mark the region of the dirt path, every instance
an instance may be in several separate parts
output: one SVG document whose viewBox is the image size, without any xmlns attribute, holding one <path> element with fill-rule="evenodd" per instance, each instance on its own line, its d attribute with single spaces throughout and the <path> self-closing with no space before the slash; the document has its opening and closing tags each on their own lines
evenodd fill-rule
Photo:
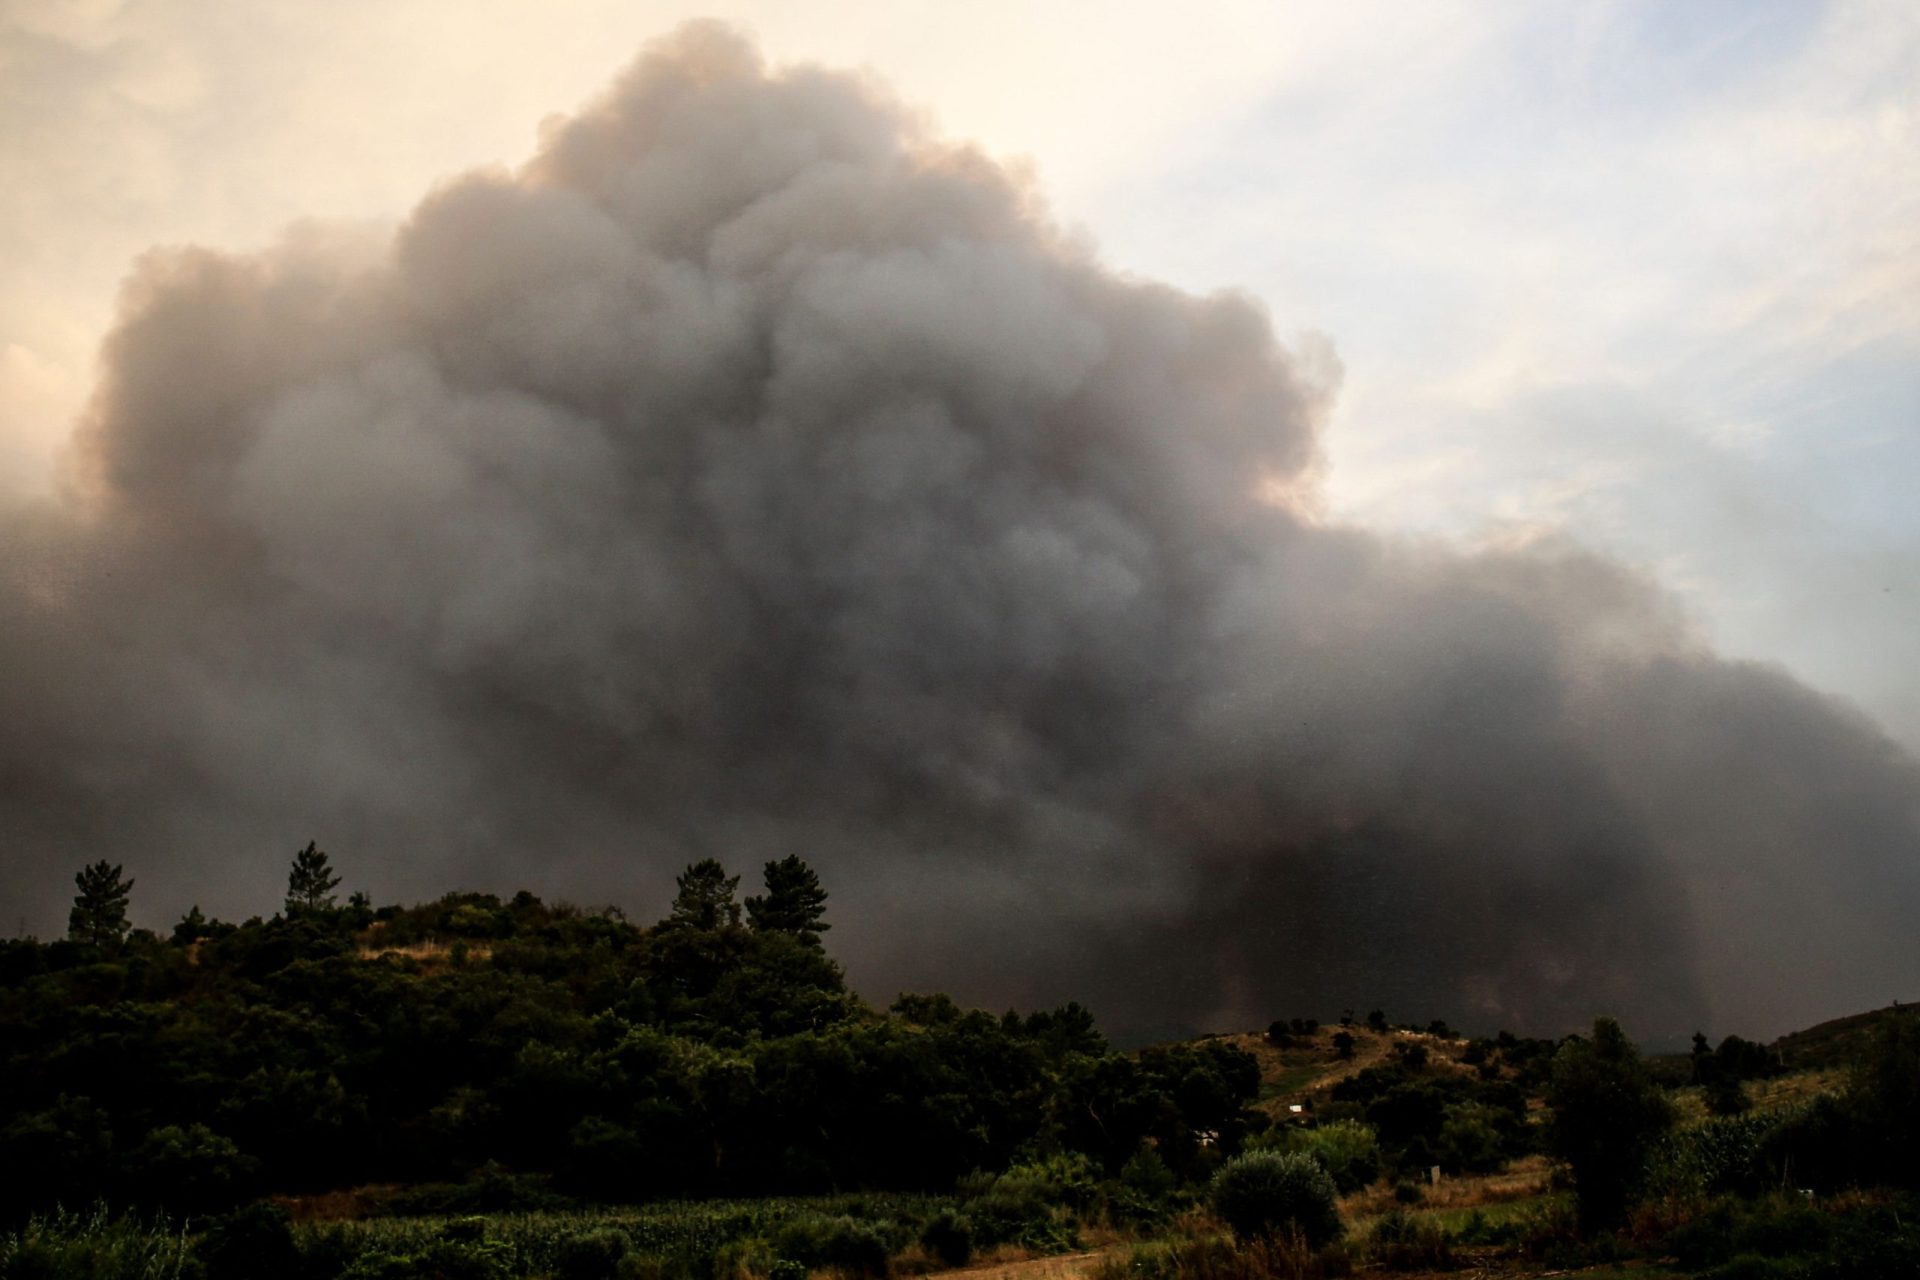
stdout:
<svg viewBox="0 0 1920 1280">
<path fill-rule="evenodd" d="M 930 1274 L 925 1280 L 1049 1280 L 1078 1280 L 1090 1273 L 1099 1260 L 1123 1246 L 1114 1246 L 1105 1249 L 1001 1263 L 992 1263 Z"/>
</svg>

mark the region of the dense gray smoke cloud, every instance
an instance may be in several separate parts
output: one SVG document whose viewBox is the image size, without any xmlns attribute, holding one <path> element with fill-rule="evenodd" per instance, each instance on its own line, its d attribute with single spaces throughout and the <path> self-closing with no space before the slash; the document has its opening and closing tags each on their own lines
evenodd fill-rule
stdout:
<svg viewBox="0 0 1920 1280">
<path fill-rule="evenodd" d="M 1383 1002 L 1392 1013 L 1553 1032 L 1610 1009 L 1647 1034 L 1773 1029 L 1908 994 L 1920 970 L 1910 928 L 1920 901 L 1920 770 L 1868 722 L 1777 673 L 1703 653 L 1655 590 L 1618 567 L 1553 542 L 1475 555 L 1321 524 L 1309 516 L 1332 356 L 1283 351 L 1256 305 L 1119 278 L 1049 224 L 1030 189 L 973 151 L 937 141 L 865 81 L 813 69 L 768 72 L 738 36 L 696 25 L 652 50 L 602 99 L 554 127 L 524 171 L 471 173 L 434 191 L 393 237 L 307 229 L 261 257 L 156 250 L 130 282 L 66 503 L 6 514 L 0 582 L 0 829 L 8 894 L 33 928 L 57 930 L 77 864 L 107 855 L 137 875 L 136 916 L 160 926 L 193 901 L 229 916 L 273 910 L 292 851 L 313 837 L 378 897 L 520 887 L 662 915 L 675 869 L 710 853 L 745 871 L 792 851 L 814 861 L 834 895 L 835 947 L 868 995 L 935 986 L 989 1005 L 1089 998 L 1115 1027 L 1213 1026 Z"/>
</svg>

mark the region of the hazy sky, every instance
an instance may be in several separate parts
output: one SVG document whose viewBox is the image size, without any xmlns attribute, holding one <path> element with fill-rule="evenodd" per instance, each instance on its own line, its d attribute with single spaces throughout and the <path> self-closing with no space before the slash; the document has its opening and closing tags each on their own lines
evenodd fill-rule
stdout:
<svg viewBox="0 0 1920 1280">
<path fill-rule="evenodd" d="M 1092 239 L 1113 267 L 1197 290 L 1243 289 L 1260 298 L 1282 332 L 1328 335 L 1347 371 L 1328 436 L 1334 511 L 1372 525 L 1477 539 L 1525 537 L 1553 525 L 1653 570 L 1725 652 L 1778 660 L 1816 685 L 1854 698 L 1907 744 L 1920 744 L 1920 686 L 1911 663 L 1920 624 L 1920 156 L 1920 11 L 1905 3 L 1238 4 L 561 2 L 0 0 L 0 491 L 46 491 L 129 262 L 151 244 L 265 245 L 296 218 L 391 220 L 434 182 L 475 165 L 525 159 L 547 114 L 577 106 L 652 37 L 695 13 L 724 17 L 755 33 L 770 58 L 870 68 L 952 134 L 1031 162 L 1058 215 Z"/>
<path fill-rule="evenodd" d="M 870 995 L 931 983 L 997 1006 L 1086 996 L 1130 1026 L 1254 1025 L 1278 1008 L 1364 1003 L 1559 1030 L 1609 1008 L 1665 1036 L 1703 1026 L 1763 1033 L 1911 993 L 1920 884 L 1920 759 L 1920 711 L 1909 655 L 1920 612 L 1915 262 L 1920 19 L 1903 7 L 1615 4 L 1344 7 L 1041 5 L 0 4 L 0 233 L 0 865 L 23 932 L 57 933 L 77 860 L 126 857 L 145 923 L 272 904 L 288 851 L 316 837 L 377 897 L 512 887 L 653 912 L 686 861 L 718 852 L 740 869 L 801 849 L 835 889 L 839 954 Z"/>
</svg>

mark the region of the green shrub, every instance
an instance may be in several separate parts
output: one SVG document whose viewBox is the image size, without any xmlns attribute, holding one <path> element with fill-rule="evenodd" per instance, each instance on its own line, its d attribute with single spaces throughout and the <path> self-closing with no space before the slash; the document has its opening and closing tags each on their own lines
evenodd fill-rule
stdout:
<svg viewBox="0 0 1920 1280">
<path fill-rule="evenodd" d="M 186 1236 L 160 1218 L 149 1225 L 130 1218 L 114 1218 L 103 1204 L 86 1213 L 57 1212 L 31 1218 L 16 1231 L 0 1236 L 0 1280 L 66 1280 L 70 1277 L 84 1277 L 88 1280 L 186 1280 L 197 1275 Z"/>
<path fill-rule="evenodd" d="M 364 1255 L 339 1276 L 339 1280 L 508 1280 L 513 1275 L 508 1248 L 495 1241 L 466 1242 L 443 1239 L 431 1242 L 412 1252 L 401 1254 L 378 1252 Z M 264 1273 L 253 1280 L 269 1280 Z"/>
<path fill-rule="evenodd" d="M 1434 1153 L 1440 1166 L 1452 1172 L 1479 1173 L 1496 1172 L 1505 1167 L 1507 1156 L 1504 1138 L 1500 1128 L 1501 1113 L 1495 1108 L 1479 1103 L 1461 1103 L 1447 1107 Z"/>
<path fill-rule="evenodd" d="M 1371 1126 L 1355 1120 L 1342 1120 L 1309 1129 L 1296 1129 L 1289 1132 L 1283 1149 L 1301 1152 L 1315 1159 L 1327 1172 L 1341 1193 L 1350 1193 L 1372 1183 L 1381 1173 L 1381 1157 L 1375 1133 Z"/>
<path fill-rule="evenodd" d="M 1438 1270 L 1451 1268 L 1458 1264 L 1446 1233 L 1437 1223 L 1396 1210 L 1382 1216 L 1369 1232 L 1366 1243 L 1367 1254 L 1375 1261 L 1392 1270 Z"/>
<path fill-rule="evenodd" d="M 945 1265 L 956 1268 L 964 1266 L 971 1260 L 973 1249 L 973 1230 L 971 1222 L 966 1216 L 951 1209 L 944 1209 L 927 1221 L 920 1234 L 920 1243 Z"/>
<path fill-rule="evenodd" d="M 556 1280 L 615 1280 L 621 1259 L 630 1251 L 630 1241 L 624 1233 L 609 1228 L 566 1238 L 556 1250 L 554 1270 Z"/>
<path fill-rule="evenodd" d="M 129 1156 L 130 1173 L 144 1203 L 167 1205 L 183 1212 L 201 1213 L 230 1207 L 243 1195 L 255 1172 L 256 1162 L 242 1154 L 232 1141 L 200 1124 L 186 1126 L 166 1126 L 152 1130 Z"/>
<path fill-rule="evenodd" d="M 1648 1188 L 1664 1195 L 1689 1195 L 1726 1193 L 1755 1194 L 1770 1180 L 1764 1155 L 1774 1129 L 1782 1122 L 1777 1116 L 1749 1112 L 1743 1115 L 1713 1118 L 1677 1131 L 1657 1145 L 1650 1159 Z"/>
<path fill-rule="evenodd" d="M 1230 1160 L 1216 1174 L 1209 1189 L 1212 1208 L 1241 1240 L 1261 1240 L 1298 1233 L 1315 1248 L 1341 1237 L 1343 1230 L 1336 1203 L 1338 1191 L 1327 1171 L 1312 1157 L 1296 1152 L 1255 1151 Z"/>
<path fill-rule="evenodd" d="M 1075 1156 L 1016 1166 L 995 1177 L 972 1176 L 962 1180 L 961 1189 L 977 1245 L 1016 1243 L 1036 1251 L 1057 1252 L 1077 1247 L 1079 1241 L 1072 1210 L 1087 1208 L 1098 1199 L 1098 1186 L 1091 1164 L 1082 1157 Z"/>
<path fill-rule="evenodd" d="M 1177 1177 L 1155 1150 L 1144 1145 L 1121 1168 L 1118 1190 L 1109 1197 L 1108 1215 L 1118 1221 L 1141 1223 L 1157 1222 L 1167 1217 L 1174 1207 L 1180 1184 Z"/>
<path fill-rule="evenodd" d="M 885 1236 L 876 1224 L 844 1216 L 833 1218 L 810 1216 L 788 1224 L 775 1239 L 775 1250 L 781 1257 L 796 1260 L 811 1268 L 831 1267 L 855 1275 L 882 1277 L 888 1275 L 890 1250 Z"/>
<path fill-rule="evenodd" d="M 254 1204 L 211 1222 L 198 1249 L 209 1280 L 258 1280 L 262 1277 L 284 1276 L 297 1269 L 301 1257 L 294 1244 L 287 1211 L 270 1204 Z"/>
</svg>

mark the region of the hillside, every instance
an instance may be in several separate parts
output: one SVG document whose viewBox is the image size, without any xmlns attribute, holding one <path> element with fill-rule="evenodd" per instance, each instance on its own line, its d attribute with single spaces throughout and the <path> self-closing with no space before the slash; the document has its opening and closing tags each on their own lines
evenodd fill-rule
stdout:
<svg viewBox="0 0 1920 1280">
<path fill-rule="evenodd" d="M 1789 1071 L 1838 1068 L 1859 1058 L 1890 1018 L 1902 1013 L 1911 1014 L 1916 1007 L 1897 1002 L 1887 1007 L 1835 1018 L 1783 1036 L 1773 1042 L 1768 1048 L 1779 1054 Z"/>
</svg>

